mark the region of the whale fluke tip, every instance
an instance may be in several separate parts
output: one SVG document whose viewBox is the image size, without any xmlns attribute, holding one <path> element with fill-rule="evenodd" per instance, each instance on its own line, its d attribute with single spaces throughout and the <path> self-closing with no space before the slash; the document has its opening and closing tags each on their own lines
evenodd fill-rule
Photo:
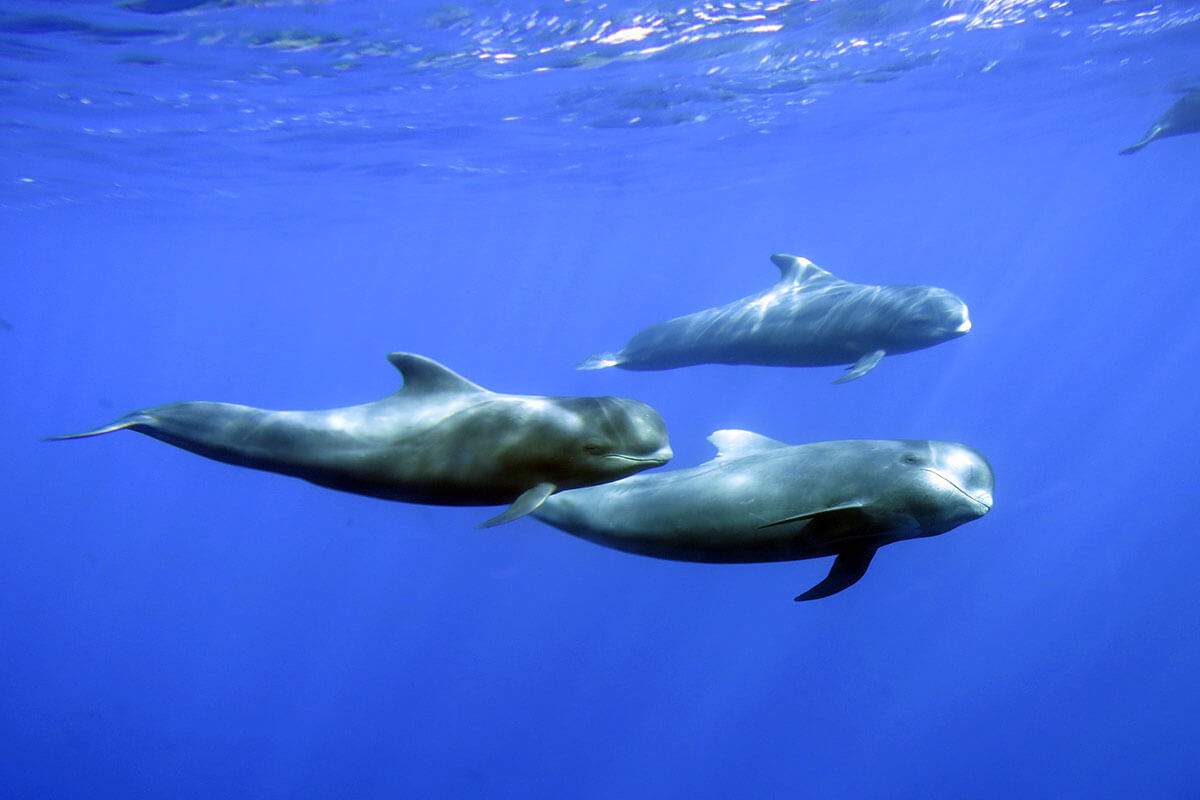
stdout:
<svg viewBox="0 0 1200 800">
<path fill-rule="evenodd" d="M 120 419 L 97 429 L 76 433 L 54 435 L 43 437 L 41 441 L 62 441 L 94 437 L 132 427 L 142 420 L 138 417 L 132 416 Z"/>
<path fill-rule="evenodd" d="M 1140 140 L 1131 145 L 1126 147 L 1119 151 L 1119 155 L 1129 155 L 1137 152 L 1144 148 L 1151 143 L 1161 138 L 1165 135 L 1172 135 L 1167 133 L 1163 124 L 1160 122 L 1153 125 Z"/>
<path fill-rule="evenodd" d="M 581 370 L 595 370 L 607 368 L 619 365 L 621 361 L 620 357 L 615 353 L 602 353 L 593 355 L 576 365 L 576 369 Z"/>
</svg>

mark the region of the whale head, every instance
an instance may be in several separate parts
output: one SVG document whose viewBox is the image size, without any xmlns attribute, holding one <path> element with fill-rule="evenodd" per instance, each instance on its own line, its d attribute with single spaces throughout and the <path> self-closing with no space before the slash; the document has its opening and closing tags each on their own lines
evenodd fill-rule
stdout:
<svg viewBox="0 0 1200 800">
<path fill-rule="evenodd" d="M 965 335 L 973 328 L 966 303 L 954 293 L 942 288 L 925 286 L 900 286 L 892 299 L 893 313 L 890 336 L 898 345 L 897 349 L 913 350 L 938 344 Z"/>
<path fill-rule="evenodd" d="M 581 426 L 574 460 L 580 467 L 595 474 L 602 481 L 607 482 L 667 463 L 673 456 L 664 421 L 657 411 L 645 403 L 627 398 L 607 397 L 579 398 L 581 407 L 577 411 Z"/>
<path fill-rule="evenodd" d="M 991 466 L 979 452 L 968 446 L 951 442 L 929 441 L 902 441 L 892 456 L 892 464 L 886 466 L 888 489 L 877 501 L 891 513 L 898 514 L 915 521 L 917 528 L 912 534 L 919 537 L 938 535 L 987 514 L 993 506 L 994 475 Z"/>
<path fill-rule="evenodd" d="M 537 414 L 524 414 L 520 426 L 523 430 L 519 458 L 522 463 L 538 470 L 544 477 L 563 489 L 587 486 L 613 481 L 668 462 L 673 455 L 663 418 L 651 406 L 636 400 L 614 397 L 560 397 L 556 398 L 529 398 L 524 402 L 537 410 Z"/>
</svg>

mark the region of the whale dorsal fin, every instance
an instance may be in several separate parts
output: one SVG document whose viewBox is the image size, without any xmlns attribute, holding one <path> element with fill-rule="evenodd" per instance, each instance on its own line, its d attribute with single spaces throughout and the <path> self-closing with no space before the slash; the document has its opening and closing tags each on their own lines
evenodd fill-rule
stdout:
<svg viewBox="0 0 1200 800">
<path fill-rule="evenodd" d="M 470 381 L 432 359 L 412 353 L 395 352 L 388 355 L 388 359 L 402 374 L 404 383 L 401 392 L 410 393 L 442 393 L 487 392 L 484 388 Z"/>
<path fill-rule="evenodd" d="M 772 262 L 780 269 L 782 281 L 801 283 L 806 283 L 823 279 L 834 279 L 834 275 L 805 258 L 787 254 L 778 253 L 771 256 Z"/>
<path fill-rule="evenodd" d="M 790 445 L 750 431 L 729 429 L 716 431 L 707 438 L 718 450 L 717 458 L 736 458 L 786 447 Z"/>
</svg>

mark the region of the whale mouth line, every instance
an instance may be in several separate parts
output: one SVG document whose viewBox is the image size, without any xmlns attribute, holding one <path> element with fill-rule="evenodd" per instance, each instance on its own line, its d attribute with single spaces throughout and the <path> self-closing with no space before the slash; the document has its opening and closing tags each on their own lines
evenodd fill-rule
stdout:
<svg viewBox="0 0 1200 800">
<path fill-rule="evenodd" d="M 638 457 L 615 453 L 605 455 L 604 458 L 617 459 L 636 463 L 657 464 L 666 464 L 670 459 L 659 456 L 645 457 Z"/>
<path fill-rule="evenodd" d="M 948 484 L 973 503 L 983 508 L 985 513 L 990 512 L 992 505 L 985 503 L 969 493 L 956 482 L 937 470 L 925 467 L 923 470 L 932 474 Z"/>
</svg>

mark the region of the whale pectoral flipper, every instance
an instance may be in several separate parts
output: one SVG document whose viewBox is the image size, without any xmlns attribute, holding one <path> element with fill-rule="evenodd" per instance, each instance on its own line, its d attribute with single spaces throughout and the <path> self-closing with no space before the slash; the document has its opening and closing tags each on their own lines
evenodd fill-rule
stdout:
<svg viewBox="0 0 1200 800">
<path fill-rule="evenodd" d="M 863 507 L 861 503 L 847 503 L 841 505 L 800 514 L 784 518 L 757 526 L 759 530 L 795 522 L 822 519 L 827 522 L 850 522 L 861 518 L 859 513 Z"/>
<path fill-rule="evenodd" d="M 876 367 L 887 352 L 883 350 L 876 350 L 861 357 L 849 370 L 846 374 L 833 381 L 834 384 L 842 384 L 860 378 Z"/>
<path fill-rule="evenodd" d="M 541 506 L 545 501 L 557 488 L 555 484 L 548 482 L 543 482 L 524 492 L 502 513 L 485 521 L 477 527 L 482 528 L 489 528 L 509 522 L 531 513 Z"/>
<path fill-rule="evenodd" d="M 826 578 L 805 592 L 793 599 L 798 602 L 825 598 L 844 590 L 862 578 L 869 566 L 877 548 L 868 546 L 860 546 L 842 550 L 837 556 Z"/>
</svg>

